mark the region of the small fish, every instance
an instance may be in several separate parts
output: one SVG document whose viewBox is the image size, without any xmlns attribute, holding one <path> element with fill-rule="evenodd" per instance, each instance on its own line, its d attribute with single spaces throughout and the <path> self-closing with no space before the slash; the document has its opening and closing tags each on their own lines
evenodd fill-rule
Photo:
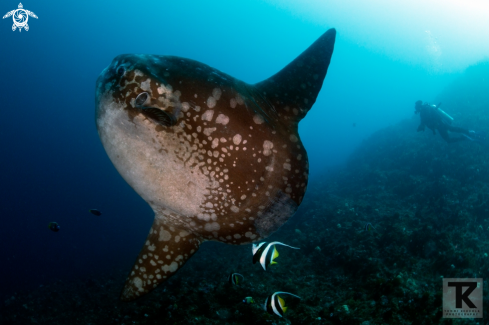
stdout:
<svg viewBox="0 0 489 325">
<path fill-rule="evenodd" d="M 293 296 L 300 299 L 302 298 L 300 297 L 290 293 L 284 292 L 275 292 L 275 293 L 267 297 L 265 302 L 264 305 L 264 310 L 273 315 L 274 314 L 279 315 L 277 316 L 282 317 L 285 312 L 286 312 L 287 308 L 284 301 L 279 295 L 280 294 L 284 295 L 285 294 Z"/>
<path fill-rule="evenodd" d="M 48 228 L 54 232 L 58 232 L 60 229 L 60 227 L 58 223 L 54 222 L 50 222 L 48 225 Z"/>
<path fill-rule="evenodd" d="M 351 125 L 354 127 L 356 127 L 356 123 L 355 122 Z"/>
<path fill-rule="evenodd" d="M 254 299 L 251 297 L 245 297 L 243 301 L 243 303 L 247 304 L 251 304 L 255 303 Z"/>
<path fill-rule="evenodd" d="M 228 278 L 228 282 L 231 284 L 236 285 L 238 285 L 239 277 L 241 277 L 243 281 L 244 280 L 244 276 L 238 273 L 231 273 Z"/>
<path fill-rule="evenodd" d="M 275 246 L 276 245 L 281 245 L 289 247 L 293 249 L 300 249 L 278 242 L 272 242 L 265 246 L 266 242 L 257 244 L 253 244 L 252 250 L 253 256 L 253 264 L 256 264 L 257 261 L 259 261 L 265 271 L 266 271 L 269 265 L 278 263 L 273 260 L 279 256 L 279 254 Z M 273 246 L 271 250 L 270 248 Z"/>
<path fill-rule="evenodd" d="M 371 223 L 366 223 L 364 230 L 368 232 L 368 231 L 375 230 L 375 229 L 372 225 Z"/>
<path fill-rule="evenodd" d="M 95 209 L 89 209 L 89 212 L 94 215 L 99 216 L 103 215 L 102 214 L 99 210 Z"/>
</svg>

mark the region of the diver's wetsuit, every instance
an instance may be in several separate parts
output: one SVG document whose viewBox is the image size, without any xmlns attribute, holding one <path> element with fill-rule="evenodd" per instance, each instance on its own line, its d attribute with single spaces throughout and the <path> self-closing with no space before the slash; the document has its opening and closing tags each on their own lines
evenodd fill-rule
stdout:
<svg viewBox="0 0 489 325">
<path fill-rule="evenodd" d="M 443 119 L 442 115 L 438 112 L 437 108 L 433 106 L 426 103 L 422 104 L 418 100 L 415 107 L 416 109 L 415 114 L 419 113 L 420 115 L 421 122 L 417 130 L 419 132 L 425 130 L 425 127 L 427 127 L 433 131 L 433 134 L 436 134 L 437 129 L 440 135 L 447 143 L 451 143 L 461 141 L 468 140 L 468 138 L 463 136 L 457 137 L 451 137 L 448 135 L 448 131 L 455 133 L 460 133 L 470 137 L 471 133 L 470 134 L 469 130 L 463 128 L 451 126 L 447 121 Z"/>
</svg>

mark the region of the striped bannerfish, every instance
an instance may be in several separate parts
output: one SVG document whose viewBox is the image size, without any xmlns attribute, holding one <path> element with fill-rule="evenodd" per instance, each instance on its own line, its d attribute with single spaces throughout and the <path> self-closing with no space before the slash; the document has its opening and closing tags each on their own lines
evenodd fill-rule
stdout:
<svg viewBox="0 0 489 325">
<path fill-rule="evenodd" d="M 228 282 L 233 285 L 238 285 L 238 280 L 240 276 L 244 281 L 244 276 L 238 273 L 231 273 L 228 278 Z"/>
<path fill-rule="evenodd" d="M 372 225 L 371 223 L 366 223 L 365 227 L 365 231 L 368 231 L 375 230 L 375 229 Z"/>
<path fill-rule="evenodd" d="M 266 271 L 269 265 L 278 263 L 273 260 L 279 256 L 279 255 L 275 245 L 281 245 L 286 246 L 293 249 L 300 249 L 278 242 L 272 242 L 265 246 L 266 242 L 257 244 L 253 244 L 252 250 L 253 256 L 253 264 L 259 261 L 264 270 Z"/>
<path fill-rule="evenodd" d="M 279 295 L 280 294 L 286 294 L 301 299 L 301 297 L 295 295 L 290 293 L 284 292 L 275 292 L 275 293 L 267 297 L 264 304 L 264 310 L 273 315 L 274 314 L 278 315 L 279 317 L 283 317 L 283 314 L 286 312 L 287 308 L 284 301 Z"/>
</svg>

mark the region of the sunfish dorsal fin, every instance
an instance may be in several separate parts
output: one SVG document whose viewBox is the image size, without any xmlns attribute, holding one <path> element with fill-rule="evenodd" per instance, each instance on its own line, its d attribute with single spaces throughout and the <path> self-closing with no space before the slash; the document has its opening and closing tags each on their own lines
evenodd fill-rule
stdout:
<svg viewBox="0 0 489 325">
<path fill-rule="evenodd" d="M 322 85 L 327 72 L 333 51 L 336 33 L 335 29 L 330 29 L 325 33 L 300 55 L 280 71 L 271 77 L 254 85 L 260 98 L 268 103 L 271 112 L 265 112 L 269 118 L 276 118 L 287 124 L 297 125 L 300 120 L 304 117 L 315 102 Z"/>
<path fill-rule="evenodd" d="M 125 284 L 121 297 L 122 300 L 127 301 L 133 300 L 149 292 L 158 286 L 162 282 L 166 280 L 170 277 L 198 250 L 201 239 L 190 233 L 184 230 L 178 229 L 172 226 L 168 226 L 162 222 L 157 218 L 155 218 L 152 228 Z"/>
</svg>

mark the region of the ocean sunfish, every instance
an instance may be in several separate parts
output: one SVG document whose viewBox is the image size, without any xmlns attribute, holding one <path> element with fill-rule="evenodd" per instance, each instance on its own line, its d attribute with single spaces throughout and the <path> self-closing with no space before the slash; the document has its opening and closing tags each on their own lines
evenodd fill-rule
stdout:
<svg viewBox="0 0 489 325">
<path fill-rule="evenodd" d="M 287 221 L 299 207 L 306 190 L 308 175 L 308 158 L 298 133 L 298 124 L 313 105 L 322 86 L 332 55 L 336 33 L 334 29 L 330 29 L 293 61 L 275 75 L 257 84 L 247 84 L 205 64 L 193 60 L 172 56 L 126 54 L 117 56 L 98 78 L 96 85 L 96 124 L 101 141 L 110 159 L 120 174 L 154 210 L 155 218 L 151 230 L 126 282 L 120 299 L 128 301 L 142 296 L 173 275 L 198 249 L 200 244 L 209 240 L 238 245 L 263 240 Z"/>
</svg>

